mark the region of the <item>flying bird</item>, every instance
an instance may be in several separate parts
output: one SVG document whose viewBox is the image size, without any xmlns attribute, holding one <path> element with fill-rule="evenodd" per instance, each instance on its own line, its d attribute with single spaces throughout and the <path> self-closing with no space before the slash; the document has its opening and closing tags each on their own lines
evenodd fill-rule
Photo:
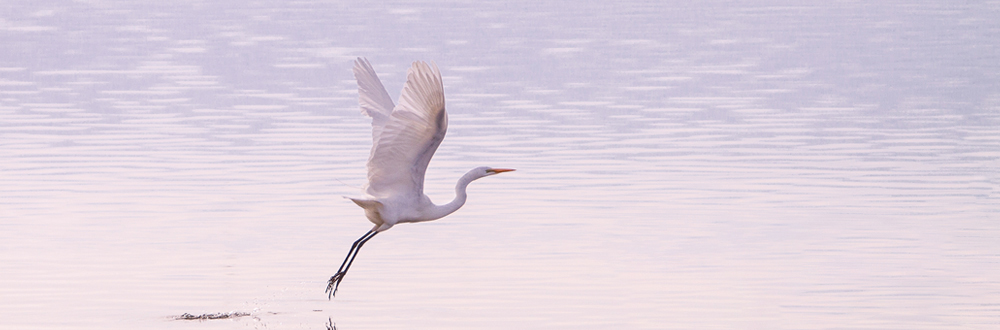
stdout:
<svg viewBox="0 0 1000 330">
<path fill-rule="evenodd" d="M 362 246 L 377 234 L 390 228 L 399 223 L 421 222 L 435 220 L 451 214 L 463 206 L 467 198 L 466 189 L 471 182 L 480 178 L 514 170 L 501 168 L 479 167 L 470 170 L 459 179 L 455 187 L 456 196 L 451 202 L 437 206 L 422 192 L 427 165 L 444 138 L 448 123 L 441 75 L 436 65 L 420 61 L 414 62 L 407 72 L 407 81 L 395 106 L 371 65 L 365 58 L 357 58 L 353 71 L 358 84 L 360 109 L 362 113 L 372 118 L 372 134 L 373 144 L 367 164 L 368 181 L 364 189 L 364 197 L 350 199 L 365 210 L 366 216 L 375 226 L 353 243 L 338 272 L 329 279 L 327 290 L 331 300 Z"/>
</svg>

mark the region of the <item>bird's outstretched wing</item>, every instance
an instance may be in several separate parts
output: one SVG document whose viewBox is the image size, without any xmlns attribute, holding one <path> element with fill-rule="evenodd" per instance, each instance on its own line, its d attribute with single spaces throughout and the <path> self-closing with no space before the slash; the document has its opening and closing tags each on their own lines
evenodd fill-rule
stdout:
<svg viewBox="0 0 1000 330">
<path fill-rule="evenodd" d="M 383 197 L 400 194 L 415 194 L 419 197 L 423 192 L 423 185 L 426 169 L 431 158 L 445 136 L 447 125 L 442 79 L 438 67 L 422 62 L 414 62 L 407 74 L 407 80 L 397 105 L 390 115 L 377 140 L 368 163 L 368 186 L 366 191 L 370 196 Z"/>
<path fill-rule="evenodd" d="M 374 147 L 378 145 L 380 135 L 384 127 L 388 121 L 394 105 L 389 95 L 370 64 L 365 58 L 359 57 L 355 62 L 353 71 L 358 84 L 359 103 L 362 113 L 372 118 L 373 152 Z"/>
</svg>

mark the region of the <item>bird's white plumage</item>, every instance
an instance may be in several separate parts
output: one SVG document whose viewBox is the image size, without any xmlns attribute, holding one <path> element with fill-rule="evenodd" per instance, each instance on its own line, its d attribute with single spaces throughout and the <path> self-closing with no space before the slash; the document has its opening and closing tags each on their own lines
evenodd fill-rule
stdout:
<svg viewBox="0 0 1000 330">
<path fill-rule="evenodd" d="M 443 85 L 440 72 L 435 65 L 415 61 L 407 73 L 407 79 L 397 105 L 386 111 L 392 104 L 385 89 L 367 60 L 360 58 L 355 63 L 354 71 L 359 87 L 359 103 L 364 114 L 372 117 L 373 145 L 367 165 L 368 179 L 365 188 L 365 198 L 350 198 L 358 205 L 365 209 L 367 218 L 374 223 L 379 231 L 385 230 L 400 222 L 429 221 L 433 215 L 450 213 L 433 204 L 423 192 L 423 183 L 427 166 L 434 153 L 444 138 L 447 128 L 447 115 L 445 108 Z"/>
<path fill-rule="evenodd" d="M 415 62 L 408 71 L 407 80 L 399 100 L 399 104 L 395 106 L 377 138 L 368 162 L 368 185 L 366 191 L 368 195 L 378 198 L 401 194 L 412 194 L 416 197 L 423 195 L 423 182 L 427 166 L 433 154 L 444 138 L 447 128 L 447 115 L 445 109 L 443 86 L 440 73 L 436 67 L 423 62 Z"/>
<path fill-rule="evenodd" d="M 372 118 L 373 151 L 378 144 L 379 138 L 383 128 L 388 121 L 394 107 L 395 107 L 389 95 L 369 62 L 366 59 L 360 58 L 356 62 L 353 71 L 358 84 L 359 96 L 359 102 L 362 113 Z"/>
<path fill-rule="evenodd" d="M 328 282 L 327 291 L 331 300 L 361 247 L 377 234 L 401 222 L 418 222 L 438 219 L 454 212 L 464 205 L 467 199 L 466 189 L 471 182 L 480 178 L 514 170 L 478 167 L 469 171 L 458 180 L 455 188 L 456 196 L 451 202 L 436 206 L 423 192 L 423 185 L 426 169 L 434 153 L 444 138 L 448 125 L 441 74 L 435 65 L 415 61 L 408 71 L 406 84 L 395 107 L 367 59 L 359 58 L 355 63 L 354 72 L 359 87 L 359 102 L 363 113 L 373 118 L 372 127 L 373 145 L 368 162 L 368 182 L 365 189 L 366 198 L 349 198 L 365 210 L 366 216 L 375 226 L 353 244 L 339 270 Z"/>
</svg>

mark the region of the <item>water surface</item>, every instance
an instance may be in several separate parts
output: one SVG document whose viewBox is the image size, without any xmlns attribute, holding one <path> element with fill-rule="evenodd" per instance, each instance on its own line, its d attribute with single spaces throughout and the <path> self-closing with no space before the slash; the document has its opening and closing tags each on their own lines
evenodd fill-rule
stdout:
<svg viewBox="0 0 1000 330">
<path fill-rule="evenodd" d="M 322 328 L 330 321 L 340 329 L 737 329 L 994 329 L 1000 321 L 1000 64 L 1000 6 L 990 2 L 823 3 L 716 1 L 693 5 L 637 2 L 553 3 L 249 3 L 190 1 L 168 5 L 93 1 L 17 3 L 0 15 L 0 303 L 4 329 Z M 366 55 L 395 98 L 411 60 L 433 60 L 442 68 L 451 128 L 428 170 L 426 191 L 439 204 L 451 199 L 454 181 L 469 168 L 483 165 L 517 168 L 517 172 L 476 181 L 465 208 L 441 221 L 396 227 L 368 243 L 332 302 L 322 291 L 352 242 L 370 228 L 360 209 L 340 196 L 358 194 L 370 145 L 370 122 L 358 112 L 351 60 Z M 179 322 L 175 316 L 233 312 L 252 313 L 248 318 Z"/>
</svg>

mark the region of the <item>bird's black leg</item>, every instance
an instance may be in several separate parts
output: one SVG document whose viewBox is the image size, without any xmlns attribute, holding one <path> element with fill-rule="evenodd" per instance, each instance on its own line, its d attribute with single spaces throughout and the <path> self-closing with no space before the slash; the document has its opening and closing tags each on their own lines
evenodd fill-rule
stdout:
<svg viewBox="0 0 1000 330">
<path fill-rule="evenodd" d="M 361 242 L 366 240 L 370 235 L 374 235 L 375 231 L 371 230 L 364 235 L 353 243 L 351 249 L 342 264 L 338 270 L 338 273 L 344 271 L 344 269 L 347 264 L 349 259 L 352 255 L 356 253 L 355 251 L 359 248 L 359 244 L 363 244 Z"/>
<path fill-rule="evenodd" d="M 361 248 L 366 242 L 375 236 L 378 232 L 374 231 L 372 231 L 371 235 L 370 235 L 366 238 L 360 242 L 355 250 L 354 254 L 351 258 L 350 261 L 347 262 L 346 266 L 343 270 L 344 275 L 348 271 L 352 264 L 354 259 Z"/>
<path fill-rule="evenodd" d="M 336 274 L 330 278 L 326 292 L 328 292 L 328 299 L 332 299 L 336 292 L 339 285 L 349 268 L 361 247 L 370 239 L 375 236 L 378 232 L 373 229 L 354 242 L 347 256 Z"/>
</svg>

